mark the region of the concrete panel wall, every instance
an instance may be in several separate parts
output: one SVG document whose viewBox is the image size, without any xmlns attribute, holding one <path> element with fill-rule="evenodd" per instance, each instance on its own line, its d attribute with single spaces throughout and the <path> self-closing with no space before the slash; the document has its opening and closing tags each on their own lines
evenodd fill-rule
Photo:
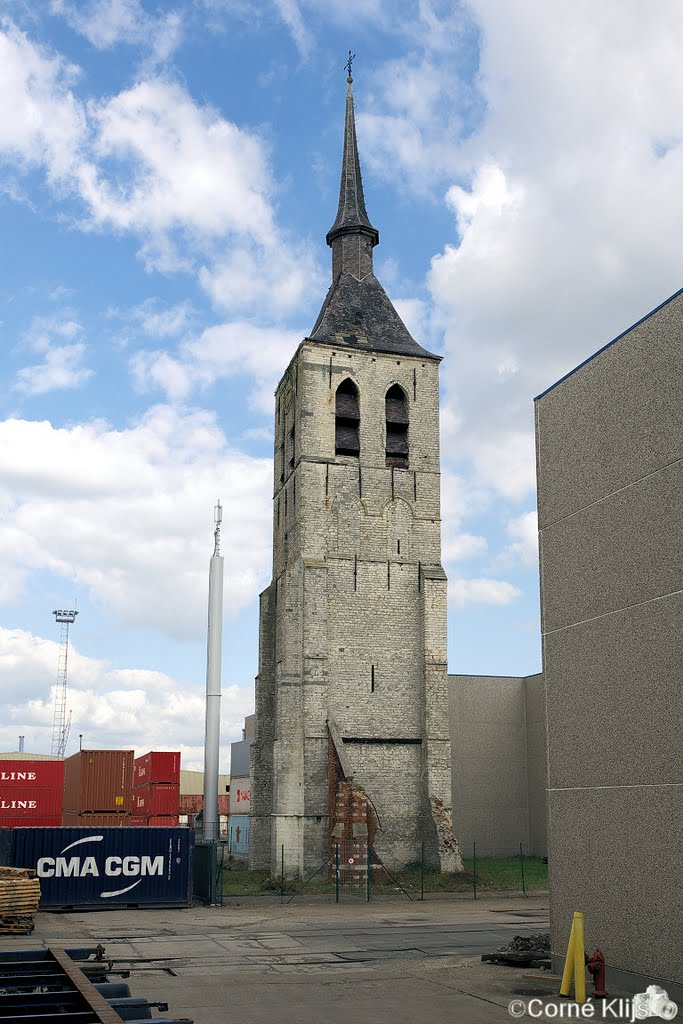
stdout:
<svg viewBox="0 0 683 1024">
<path fill-rule="evenodd" d="M 683 763 L 679 752 L 683 714 L 683 538 L 683 297 L 680 293 L 536 401 L 544 679 L 546 686 L 549 775 L 549 836 L 552 946 L 557 965 L 565 950 L 573 910 L 585 911 L 587 946 L 604 950 L 616 984 L 628 991 L 641 991 L 648 982 L 657 981 L 675 998 L 683 998 L 683 959 L 679 953 L 682 914 Z"/>
<path fill-rule="evenodd" d="M 545 856 L 545 722 L 542 677 L 502 677 L 449 675 L 454 830 L 466 855 L 470 855 L 475 841 L 478 855 L 487 856 L 517 854 L 521 842 L 526 853 Z"/>
</svg>

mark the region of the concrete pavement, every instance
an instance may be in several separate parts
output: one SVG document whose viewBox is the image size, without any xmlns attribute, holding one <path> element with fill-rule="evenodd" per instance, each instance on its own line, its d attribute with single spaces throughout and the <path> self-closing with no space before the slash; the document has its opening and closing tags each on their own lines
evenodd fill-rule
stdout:
<svg viewBox="0 0 683 1024">
<path fill-rule="evenodd" d="M 34 936 L 5 938 L 0 948 L 28 948 L 43 944 L 70 946 L 105 944 L 107 957 L 132 970 L 129 985 L 134 993 L 169 1002 L 169 1016 L 193 1018 L 197 1024 L 242 1021 L 252 1024 L 356 1024 L 415 1024 L 426 1019 L 434 1024 L 509 1022 L 508 1003 L 516 994 L 551 993 L 558 987 L 539 972 L 482 964 L 479 957 L 516 935 L 548 929 L 547 897 L 486 897 L 478 901 L 458 899 L 415 902 L 387 900 L 333 903 L 315 901 L 283 905 L 249 901 L 249 905 L 175 910 L 130 910 L 70 914 L 39 913 Z"/>
</svg>

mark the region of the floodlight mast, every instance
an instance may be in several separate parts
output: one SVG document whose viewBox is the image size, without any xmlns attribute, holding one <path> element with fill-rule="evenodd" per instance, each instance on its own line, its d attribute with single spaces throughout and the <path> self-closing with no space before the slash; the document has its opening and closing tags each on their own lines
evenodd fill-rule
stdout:
<svg viewBox="0 0 683 1024">
<path fill-rule="evenodd" d="M 220 554 L 220 534 L 222 519 L 222 507 L 219 499 L 214 511 L 214 552 L 210 560 L 209 582 L 207 655 L 204 773 L 203 835 L 205 840 L 214 841 L 218 839 L 219 833 L 218 810 L 218 787 L 220 731 L 221 675 L 223 600 L 223 558 Z"/>
<path fill-rule="evenodd" d="M 78 614 L 77 610 L 58 609 L 53 611 L 56 621 L 60 626 L 60 640 L 58 664 L 58 674 L 54 705 L 51 754 L 64 757 L 69 734 L 70 718 L 67 725 L 66 705 L 69 632 L 69 626 L 73 624 Z"/>
</svg>

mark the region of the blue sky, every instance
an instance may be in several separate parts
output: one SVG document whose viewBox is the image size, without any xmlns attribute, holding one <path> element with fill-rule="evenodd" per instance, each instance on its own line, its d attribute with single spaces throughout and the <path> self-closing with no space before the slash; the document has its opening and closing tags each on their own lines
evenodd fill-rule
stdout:
<svg viewBox="0 0 683 1024">
<path fill-rule="evenodd" d="M 523 675 L 541 669 L 534 486 L 533 397 L 681 286 L 683 260 L 683 72 L 678 51 L 683 12 L 675 0 L 647 9 L 635 0 L 529 0 L 452 2 L 385 0 L 185 0 L 159 5 L 136 0 L 53 0 L 35 4 L 0 1 L 0 213 L 2 228 L 0 291 L 0 684 L 3 692 L 0 747 L 49 751 L 58 636 L 50 611 L 78 600 L 70 667 L 71 747 L 86 744 L 182 748 L 188 766 L 201 762 L 207 579 L 216 496 L 225 506 L 224 758 L 252 704 L 257 652 L 257 597 L 271 576 L 272 388 L 316 318 L 331 275 L 324 235 L 334 219 L 341 152 L 347 50 L 353 48 L 357 124 L 368 211 L 381 232 L 375 270 L 418 341 L 442 355 L 443 555 L 449 578 L 449 671 Z"/>
</svg>

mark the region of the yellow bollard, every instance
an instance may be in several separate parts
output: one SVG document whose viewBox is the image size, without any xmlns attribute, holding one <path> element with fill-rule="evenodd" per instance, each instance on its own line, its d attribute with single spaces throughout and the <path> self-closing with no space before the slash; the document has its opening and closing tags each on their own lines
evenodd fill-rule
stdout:
<svg viewBox="0 0 683 1024">
<path fill-rule="evenodd" d="M 567 997 L 570 995 L 575 966 L 574 947 L 576 914 L 574 914 L 567 948 L 560 991 L 560 995 Z"/>
<path fill-rule="evenodd" d="M 584 913 L 575 911 L 573 924 L 574 932 L 574 983 L 575 999 L 578 1004 L 584 1004 L 586 1000 L 585 940 L 584 933 Z"/>
</svg>

